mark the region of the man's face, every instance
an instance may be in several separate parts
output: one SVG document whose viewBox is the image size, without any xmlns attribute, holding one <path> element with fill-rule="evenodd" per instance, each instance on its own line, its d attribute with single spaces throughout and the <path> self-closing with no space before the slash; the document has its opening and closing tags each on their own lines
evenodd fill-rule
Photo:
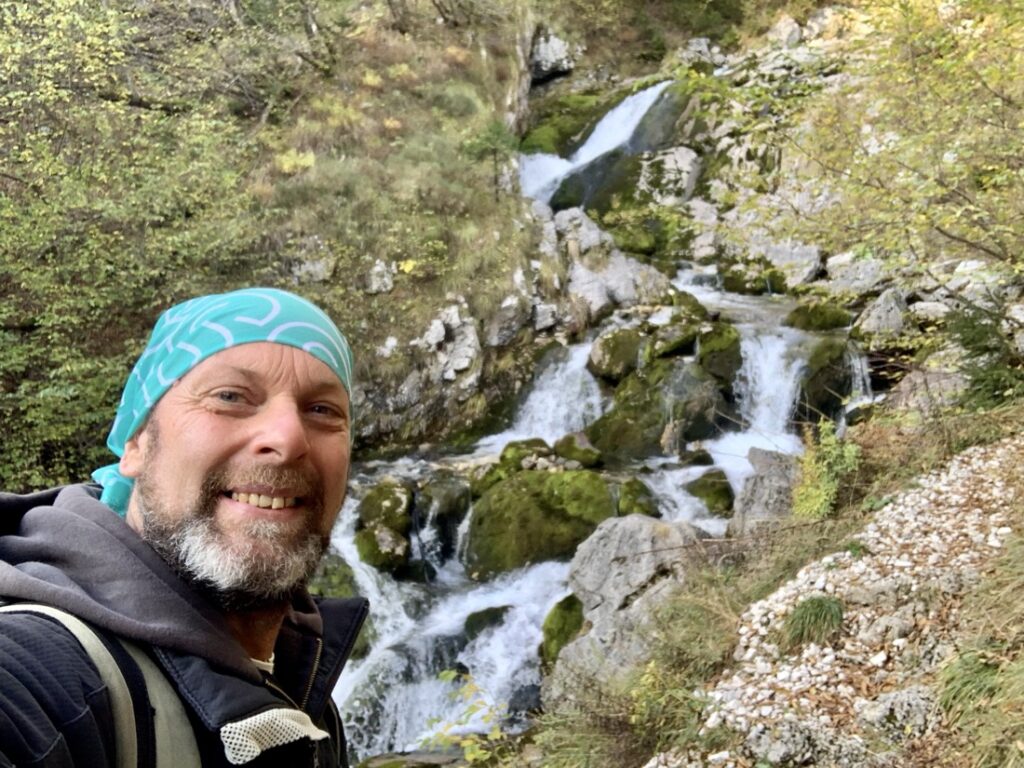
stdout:
<svg viewBox="0 0 1024 768">
<path fill-rule="evenodd" d="M 208 357 L 172 386 L 152 410 L 146 426 L 128 441 L 120 466 L 123 475 L 137 479 L 126 520 L 178 571 L 227 607 L 246 608 L 277 602 L 309 577 L 323 553 L 346 491 L 349 462 L 349 398 L 339 379 L 324 363 L 298 348 L 266 342 L 240 345 Z"/>
</svg>

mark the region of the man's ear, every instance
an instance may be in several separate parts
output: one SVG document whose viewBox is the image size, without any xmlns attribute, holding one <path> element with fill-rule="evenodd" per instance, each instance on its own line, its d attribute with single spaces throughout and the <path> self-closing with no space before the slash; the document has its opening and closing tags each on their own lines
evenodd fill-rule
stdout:
<svg viewBox="0 0 1024 768">
<path fill-rule="evenodd" d="M 145 462 L 145 457 L 149 440 L 148 431 L 145 425 L 126 441 L 124 451 L 119 463 L 119 470 L 122 475 L 129 478 L 135 478 L 140 475 Z"/>
</svg>

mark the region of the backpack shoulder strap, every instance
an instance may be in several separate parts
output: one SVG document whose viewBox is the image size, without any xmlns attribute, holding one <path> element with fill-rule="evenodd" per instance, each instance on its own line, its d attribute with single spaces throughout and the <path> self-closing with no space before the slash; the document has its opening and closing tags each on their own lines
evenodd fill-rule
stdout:
<svg viewBox="0 0 1024 768">
<path fill-rule="evenodd" d="M 199 768 L 201 761 L 193 729 L 181 698 L 158 666 L 142 648 L 126 640 L 119 641 L 138 666 L 144 678 L 154 721 L 156 762 L 157 768 Z"/>
<path fill-rule="evenodd" d="M 114 724 L 114 733 L 118 768 L 134 768 L 138 763 L 138 748 L 135 716 L 130 690 L 118 664 L 111 653 L 93 630 L 78 618 L 69 613 L 46 605 L 21 603 L 0 606 L 0 612 L 23 612 L 41 614 L 55 619 L 73 635 L 85 649 L 107 687 Z"/>
<path fill-rule="evenodd" d="M 134 643 L 118 638 L 118 642 L 138 668 L 144 682 L 140 694 L 148 699 L 148 709 L 152 715 L 153 739 L 155 743 L 152 752 L 155 768 L 198 768 L 201 764 L 194 732 L 182 701 L 161 670 L 143 649 Z M 132 692 L 120 664 L 97 633 L 84 622 L 68 612 L 41 604 L 16 603 L 0 606 L 0 612 L 31 612 L 48 616 L 59 622 L 76 637 L 90 657 L 108 688 L 115 727 L 118 768 L 138 768 L 140 753 Z"/>
</svg>

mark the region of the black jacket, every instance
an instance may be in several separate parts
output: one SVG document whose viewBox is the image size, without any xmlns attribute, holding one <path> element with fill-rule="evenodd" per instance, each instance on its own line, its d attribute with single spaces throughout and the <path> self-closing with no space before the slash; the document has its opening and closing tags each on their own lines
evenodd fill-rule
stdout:
<svg viewBox="0 0 1024 768">
<path fill-rule="evenodd" d="M 98 500 L 97 486 L 78 485 L 25 496 L 0 494 L 0 599 L 10 602 L 27 601 L 48 604 L 70 612 L 109 636 L 123 637 L 147 648 L 185 701 L 205 766 L 230 766 L 220 730 L 230 724 L 229 732 L 246 727 L 254 716 L 282 708 L 302 710 L 316 727 L 332 735 L 318 740 L 302 737 L 274 747 L 259 747 L 245 766 L 346 766 L 344 738 L 330 695 L 369 608 L 365 600 L 324 600 L 316 603 L 304 592 L 296 595 L 275 647 L 275 674 L 270 677 L 259 671 L 229 631 L 218 610 L 188 587 L 124 521 Z M 87 654 L 68 631 L 53 620 L 35 614 L 0 614 L 0 765 L 54 767 L 113 766 L 112 719 L 106 689 Z"/>
</svg>

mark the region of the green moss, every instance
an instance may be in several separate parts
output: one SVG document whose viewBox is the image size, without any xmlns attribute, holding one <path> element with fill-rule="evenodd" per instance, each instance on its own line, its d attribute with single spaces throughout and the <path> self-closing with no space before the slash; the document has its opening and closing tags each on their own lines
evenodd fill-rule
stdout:
<svg viewBox="0 0 1024 768">
<path fill-rule="evenodd" d="M 784 325 L 808 331 L 826 331 L 848 327 L 852 321 L 851 313 L 831 302 L 819 301 L 807 304 L 803 304 L 793 309 L 783 321 Z"/>
<path fill-rule="evenodd" d="M 573 518 L 583 520 L 595 526 L 604 520 L 615 515 L 615 505 L 607 484 L 599 474 L 583 470 L 549 473 L 545 485 L 544 492 L 551 504 Z"/>
<path fill-rule="evenodd" d="M 727 408 L 715 380 L 699 366 L 676 357 L 656 359 L 647 367 L 628 376 L 616 389 L 613 407 L 585 429 L 585 434 L 607 459 L 620 461 L 640 458 L 662 452 L 660 441 L 670 423 L 676 424 L 681 437 L 686 440 L 706 439 L 716 433 L 716 420 Z"/>
<path fill-rule="evenodd" d="M 708 318 L 708 311 L 693 294 L 683 291 L 677 291 L 672 298 L 672 306 L 679 310 L 673 317 L 674 322 L 682 320 L 703 320 Z"/>
<path fill-rule="evenodd" d="M 363 562 L 379 570 L 394 573 L 407 564 L 409 559 L 409 541 L 402 536 L 382 526 L 367 527 L 356 532 L 354 539 L 360 558 Z"/>
<path fill-rule="evenodd" d="M 675 323 L 656 330 L 649 352 L 651 357 L 668 357 L 676 355 L 690 355 L 695 352 L 697 339 L 699 334 L 700 326 L 695 323 Z"/>
<path fill-rule="evenodd" d="M 560 651 L 570 642 L 576 638 L 584 622 L 582 602 L 574 595 L 570 594 L 554 606 L 545 618 L 542 628 L 543 639 L 539 649 L 539 654 L 544 665 L 549 667 L 554 664 Z"/>
<path fill-rule="evenodd" d="M 567 157 L 584 143 L 590 132 L 604 114 L 628 95 L 627 91 L 621 90 L 613 93 L 573 93 L 540 100 L 532 105 L 535 118 L 533 127 L 525 134 L 519 150 L 525 153 L 540 152 Z"/>
<path fill-rule="evenodd" d="M 552 449 L 543 439 L 537 438 L 509 442 L 504 448 L 500 456 L 500 463 L 514 469 L 520 469 L 524 459 L 535 457 L 546 457 L 552 454 Z"/>
<path fill-rule="evenodd" d="M 765 259 L 758 259 L 735 265 L 726 270 L 722 276 L 723 288 L 729 292 L 747 295 L 782 294 L 786 292 L 787 286 L 785 275 Z"/>
<path fill-rule="evenodd" d="M 572 433 L 563 437 L 556 442 L 554 448 L 555 454 L 563 459 L 576 461 L 584 468 L 599 466 L 602 462 L 600 451 L 593 446 L 583 433 Z"/>
<path fill-rule="evenodd" d="M 704 502 L 710 515 L 718 517 L 730 517 L 733 511 L 734 493 L 726 475 L 722 470 L 711 470 L 685 486 L 687 492 L 700 499 Z"/>
<path fill-rule="evenodd" d="M 618 508 L 618 515 L 623 516 L 631 514 L 640 514 L 653 517 L 661 517 L 657 498 L 647 485 L 637 478 L 631 478 L 622 483 L 619 489 Z"/>
<path fill-rule="evenodd" d="M 641 346 L 645 337 L 638 328 L 621 328 L 601 335 L 595 342 L 587 363 L 588 370 L 597 377 L 615 383 L 619 382 L 636 368 Z"/>
<path fill-rule="evenodd" d="M 476 504 L 471 521 L 466 554 L 467 568 L 472 578 L 483 579 L 536 562 L 570 557 L 578 546 L 602 520 L 613 515 L 615 510 L 610 492 L 600 475 L 585 471 L 554 473 L 526 470 L 496 484 L 485 492 Z"/>
<path fill-rule="evenodd" d="M 849 395 L 852 385 L 852 375 L 847 362 L 847 341 L 844 337 L 830 336 L 819 341 L 812 350 L 806 369 L 801 378 L 801 385 L 796 418 L 806 423 L 817 424 L 822 417 L 831 418 L 841 409 L 844 399 Z"/>
<path fill-rule="evenodd" d="M 388 480 L 370 490 L 360 502 L 357 513 L 362 526 L 367 527 L 375 525 L 381 525 L 403 535 L 407 534 L 411 527 L 411 515 L 413 495 L 410 489 L 400 483 Z"/>
<path fill-rule="evenodd" d="M 712 375 L 727 387 L 731 385 L 742 363 L 741 340 L 739 332 L 733 325 L 723 322 L 714 322 L 700 334 L 698 341 L 698 362 L 704 370 Z"/>
</svg>

